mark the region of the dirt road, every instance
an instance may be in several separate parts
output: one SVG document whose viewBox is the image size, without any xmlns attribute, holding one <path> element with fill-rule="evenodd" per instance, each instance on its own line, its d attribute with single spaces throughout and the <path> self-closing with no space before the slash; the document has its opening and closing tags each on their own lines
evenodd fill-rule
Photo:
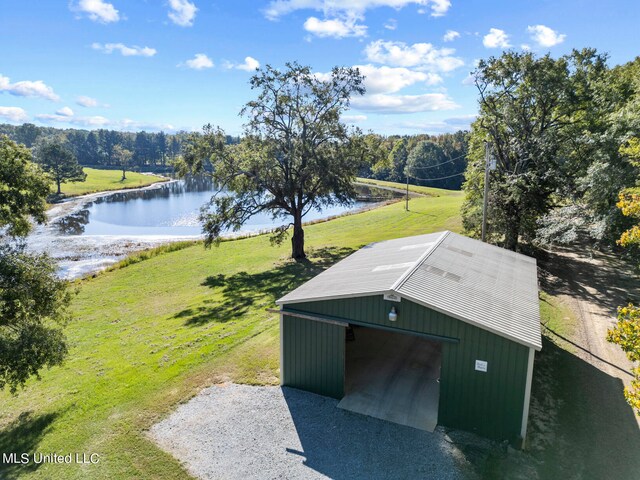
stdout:
<svg viewBox="0 0 640 480">
<path fill-rule="evenodd" d="M 607 329 L 615 325 L 617 307 L 625 305 L 631 301 L 638 302 L 640 298 L 640 282 L 628 266 L 613 255 L 597 252 L 592 255 L 582 252 L 567 250 L 558 250 L 548 254 L 548 258 L 541 263 L 542 268 L 546 270 L 545 285 L 549 292 L 560 297 L 565 304 L 569 306 L 576 316 L 578 324 L 571 338 L 560 338 L 571 344 L 576 355 L 606 374 L 620 379 L 626 386 L 630 384 L 632 364 L 618 346 L 606 341 Z M 640 417 L 635 417 L 640 429 Z"/>
</svg>

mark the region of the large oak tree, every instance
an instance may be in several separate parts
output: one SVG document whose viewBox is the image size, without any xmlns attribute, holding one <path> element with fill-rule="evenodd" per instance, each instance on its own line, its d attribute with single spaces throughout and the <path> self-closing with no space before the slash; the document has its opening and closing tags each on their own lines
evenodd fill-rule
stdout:
<svg viewBox="0 0 640 480">
<path fill-rule="evenodd" d="M 531 53 L 506 52 L 500 57 L 480 61 L 474 74 L 479 94 L 479 117 L 473 125 L 470 145 L 471 159 L 466 172 L 466 200 L 463 209 L 463 222 L 468 232 L 479 232 L 480 225 L 484 171 L 484 141 L 489 142 L 498 167 L 490 174 L 489 224 L 490 240 L 502 243 L 505 248 L 516 250 L 521 238 L 531 240 L 535 234 L 539 219 L 553 207 L 554 194 L 572 189 L 576 172 L 583 167 L 586 156 L 573 154 L 578 148 L 575 141 L 581 131 L 588 128 L 595 92 L 592 84 L 602 77 L 605 70 L 604 58 L 592 50 L 585 50 L 555 59 L 548 55 L 537 57 Z"/>
<path fill-rule="evenodd" d="M 247 103 L 241 113 L 247 120 L 244 137 L 238 145 L 228 145 L 224 133 L 207 126 L 202 134 L 191 136 L 184 148 L 182 171 L 201 172 L 209 169 L 220 190 L 212 199 L 202 217 L 208 244 L 218 241 L 222 234 L 230 230 L 237 231 L 252 215 L 267 211 L 275 219 L 286 219 L 273 238 L 280 242 L 292 226 L 292 258 L 299 259 L 305 258 L 303 220 L 308 211 L 334 204 L 349 204 L 355 197 L 353 181 L 367 147 L 364 136 L 350 131 L 340 120 L 341 114 L 349 107 L 351 96 L 364 94 L 363 76 L 354 68 L 334 68 L 329 75 L 315 75 L 309 67 L 289 62 L 283 71 L 267 66 L 256 73 L 250 81 L 252 89 L 257 91 L 257 98 Z"/>
</svg>

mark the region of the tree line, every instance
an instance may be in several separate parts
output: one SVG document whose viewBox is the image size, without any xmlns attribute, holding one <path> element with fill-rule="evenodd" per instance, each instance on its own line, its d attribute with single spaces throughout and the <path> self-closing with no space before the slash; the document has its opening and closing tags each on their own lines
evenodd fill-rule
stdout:
<svg viewBox="0 0 640 480">
<path fill-rule="evenodd" d="M 54 137 L 69 150 L 81 166 L 100 168 L 122 168 L 124 164 L 128 170 L 171 171 L 173 165 L 183 153 L 183 145 L 192 133 L 182 131 L 175 134 L 144 132 L 125 132 L 102 129 L 89 131 L 78 129 L 61 129 L 25 123 L 21 125 L 0 124 L 0 135 L 4 134 L 17 143 L 24 145 L 36 152 L 42 144 L 50 143 Z M 358 176 L 396 182 L 405 182 L 408 174 L 411 184 L 450 189 L 460 189 L 464 179 L 469 131 L 459 131 L 437 135 L 418 134 L 414 135 L 397 135 L 385 136 L 372 133 L 367 134 L 370 160 L 359 167 Z M 241 138 L 225 134 L 225 142 L 231 145 L 240 143 Z"/>
<path fill-rule="evenodd" d="M 128 163 L 130 169 L 142 171 L 147 170 L 163 170 L 170 169 L 172 164 L 182 152 L 182 143 L 189 133 L 183 131 L 173 134 L 162 132 L 125 132 L 113 130 L 101 129 L 89 131 L 80 129 L 62 129 L 38 126 L 28 123 L 18 126 L 0 123 L 0 135 L 5 134 L 12 140 L 29 148 L 34 148 L 46 138 L 56 137 L 62 139 L 67 148 L 72 152 L 80 165 L 89 167 L 104 168 L 120 168 L 122 163 L 122 150 L 132 153 Z M 226 141 L 233 143 L 238 141 L 236 137 L 228 136 Z"/>
<path fill-rule="evenodd" d="M 424 134 L 401 136 L 397 135 L 383 136 L 372 134 L 368 134 L 368 142 L 374 145 L 371 160 L 361 169 L 360 176 L 382 180 L 397 182 L 405 182 L 408 176 L 410 183 L 417 185 L 448 189 L 459 190 L 464 180 L 469 132 L 465 131 L 460 131 L 453 133 L 446 133 L 438 135 L 430 135 Z"/>
<path fill-rule="evenodd" d="M 482 222 L 482 200 L 485 166 L 485 146 L 487 142 L 497 167 L 489 175 L 488 239 L 513 250 L 518 249 L 521 242 L 549 245 L 580 241 L 596 247 L 614 247 L 621 234 L 634 223 L 616 206 L 621 192 L 637 184 L 638 169 L 624 152 L 624 146 L 640 132 L 640 111 L 637 107 L 640 96 L 640 58 L 621 66 L 607 67 L 607 56 L 592 49 L 584 49 L 555 59 L 548 55 L 537 57 L 531 53 L 508 52 L 499 57 L 480 61 L 475 77 L 479 95 L 479 117 L 472 126 L 469 147 L 469 160 L 464 187 L 466 197 L 463 212 L 464 227 L 469 233 L 479 236 Z"/>
</svg>

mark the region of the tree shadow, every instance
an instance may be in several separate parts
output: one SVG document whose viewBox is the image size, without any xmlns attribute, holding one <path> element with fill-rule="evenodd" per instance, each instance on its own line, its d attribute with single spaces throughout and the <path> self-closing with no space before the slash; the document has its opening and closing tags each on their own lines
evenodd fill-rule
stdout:
<svg viewBox="0 0 640 480">
<path fill-rule="evenodd" d="M 607 374 L 543 337 L 543 349 L 537 356 L 533 384 L 529 439 L 531 454 L 537 461 L 539 478 L 565 478 L 598 479 L 604 478 L 631 479 L 637 478 L 640 471 L 640 433 L 631 407 L 625 400 L 621 392 L 623 385 L 620 379 Z"/>
<path fill-rule="evenodd" d="M 198 326 L 212 322 L 225 323 L 242 317 L 252 308 L 256 306 L 270 307 L 275 300 L 315 276 L 341 259 L 354 252 L 355 249 L 343 247 L 326 247 L 321 249 L 311 250 L 307 259 L 295 261 L 288 260 L 276 265 L 271 269 L 256 273 L 241 272 L 231 275 L 218 274 L 207 277 L 201 284 L 214 290 L 222 299 L 208 300 L 201 306 L 189 308 L 175 314 L 174 318 L 185 319 L 185 325 L 192 326 Z"/>
<path fill-rule="evenodd" d="M 566 248 L 562 249 L 558 248 L 554 251 L 539 251 L 537 255 L 539 262 L 539 276 L 542 289 L 553 295 L 569 295 L 593 302 L 603 308 L 612 316 L 616 315 L 617 307 L 632 302 L 640 302 L 640 282 L 632 272 L 632 267 L 612 254 L 604 252 L 594 252 L 591 257 L 583 250 L 579 251 Z"/>
<path fill-rule="evenodd" d="M 33 455 L 43 437 L 49 430 L 52 424 L 60 413 L 49 413 L 35 416 L 31 411 L 26 411 L 0 431 L 0 467 L 0 479 L 16 479 L 28 472 L 33 472 L 41 466 L 33 461 Z M 17 454 L 15 460 L 7 462 L 4 456 L 13 453 Z M 21 455 L 27 453 L 29 462 L 21 465 Z"/>
</svg>

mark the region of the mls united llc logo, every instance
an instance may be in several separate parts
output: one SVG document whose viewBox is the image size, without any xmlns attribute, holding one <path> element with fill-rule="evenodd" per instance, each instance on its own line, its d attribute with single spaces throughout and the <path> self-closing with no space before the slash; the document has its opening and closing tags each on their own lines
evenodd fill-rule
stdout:
<svg viewBox="0 0 640 480">
<path fill-rule="evenodd" d="M 24 465 L 31 464 L 42 464 L 46 463 L 59 464 L 97 464 L 100 460 L 99 454 L 93 453 L 70 453 L 65 455 L 53 453 L 49 453 L 45 454 L 37 452 L 31 454 L 27 453 L 17 453 L 2 453 L 2 464 L 20 464 Z"/>
</svg>

